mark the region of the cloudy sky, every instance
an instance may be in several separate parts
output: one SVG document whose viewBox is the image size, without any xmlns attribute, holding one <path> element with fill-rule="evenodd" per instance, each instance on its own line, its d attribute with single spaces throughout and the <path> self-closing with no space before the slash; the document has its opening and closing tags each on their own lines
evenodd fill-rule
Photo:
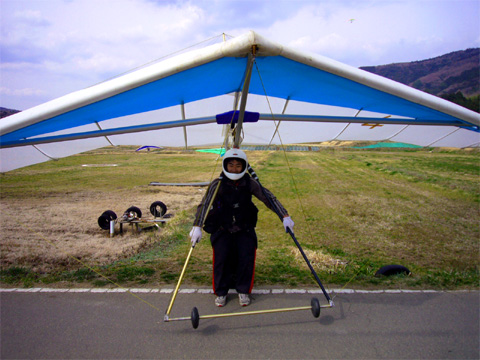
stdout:
<svg viewBox="0 0 480 360">
<path fill-rule="evenodd" d="M 0 106 L 22 110 L 66 94 L 95 84 L 200 42 L 204 45 L 221 41 L 224 32 L 229 38 L 253 29 L 265 37 L 287 46 L 323 55 L 356 67 L 427 59 L 450 52 L 480 46 L 480 0 L 235 0 L 0 0 L 0 57 Z"/>
</svg>

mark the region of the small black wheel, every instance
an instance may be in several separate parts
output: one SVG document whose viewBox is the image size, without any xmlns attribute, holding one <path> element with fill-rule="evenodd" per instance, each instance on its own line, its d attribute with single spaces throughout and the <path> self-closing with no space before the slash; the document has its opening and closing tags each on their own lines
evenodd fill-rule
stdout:
<svg viewBox="0 0 480 360">
<path fill-rule="evenodd" d="M 110 228 L 110 222 L 111 220 L 115 220 L 117 219 L 117 215 L 111 210 L 106 210 L 98 219 L 98 225 L 104 230 L 109 230 Z"/>
<path fill-rule="evenodd" d="M 314 317 L 317 318 L 319 317 L 321 309 L 319 301 L 317 298 L 312 298 L 311 301 L 311 310 Z"/>
<path fill-rule="evenodd" d="M 163 202 L 159 201 L 156 201 L 151 204 L 150 209 L 151 214 L 155 217 L 162 217 L 167 212 L 167 208 L 165 204 Z"/>
<path fill-rule="evenodd" d="M 134 216 L 138 218 L 140 218 L 142 217 L 142 213 L 140 209 L 139 208 L 135 206 L 131 206 L 126 210 L 124 214 L 128 215 L 133 213 Z"/>
<path fill-rule="evenodd" d="M 191 319 L 192 325 L 194 329 L 197 329 L 199 324 L 199 315 L 198 310 L 195 306 L 192 310 L 191 315 Z"/>
</svg>

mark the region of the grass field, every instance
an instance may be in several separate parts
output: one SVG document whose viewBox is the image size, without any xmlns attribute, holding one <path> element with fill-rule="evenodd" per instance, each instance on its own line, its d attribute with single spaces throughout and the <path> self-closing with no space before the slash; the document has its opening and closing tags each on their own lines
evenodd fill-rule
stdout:
<svg viewBox="0 0 480 360">
<path fill-rule="evenodd" d="M 480 161 L 478 151 L 404 150 L 359 150 L 344 148 L 326 148 L 315 152 L 249 151 L 247 154 L 263 185 L 271 190 L 288 210 L 295 222 L 295 233 L 326 287 L 400 288 L 445 289 L 479 288 Z M 0 190 L 1 222 L 1 286 L 157 286 L 176 283 L 189 248 L 188 235 L 196 206 L 205 192 L 205 187 L 160 187 L 147 185 L 152 181 L 171 182 L 192 182 L 209 181 L 220 172 L 214 154 L 168 150 L 136 153 L 131 146 L 102 149 L 1 174 Z M 260 210 L 257 231 L 259 239 L 255 281 L 256 286 L 268 285 L 317 287 L 309 270 L 276 216 L 257 201 Z M 125 234 L 112 237 L 98 226 L 97 219 L 104 210 L 111 209 L 120 215 L 131 205 L 137 206 L 148 216 L 150 203 L 158 200 L 163 201 L 174 216 L 161 230 L 136 233 L 127 226 Z M 211 285 L 211 251 L 208 235 L 204 234 L 202 242 L 196 247 L 186 273 L 185 284 Z M 375 273 L 382 265 L 402 264 L 412 271 L 411 276 L 375 277 Z"/>
</svg>

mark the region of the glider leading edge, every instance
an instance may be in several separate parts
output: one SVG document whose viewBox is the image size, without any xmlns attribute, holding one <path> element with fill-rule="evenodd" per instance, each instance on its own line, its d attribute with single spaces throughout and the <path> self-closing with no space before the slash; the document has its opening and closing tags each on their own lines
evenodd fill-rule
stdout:
<svg viewBox="0 0 480 360">
<path fill-rule="evenodd" d="M 278 128 L 284 144 L 338 140 L 388 140 L 435 147 L 480 147 L 480 115 L 450 102 L 401 84 L 321 56 L 304 53 L 268 40 L 253 31 L 224 42 L 182 54 L 109 81 L 67 95 L 2 119 L 0 123 L 0 171 L 4 172 L 37 163 L 111 145 L 141 145 L 146 143 L 156 146 L 219 146 L 223 141 L 222 131 L 229 125 L 218 126 L 216 122 L 217 115 L 239 109 L 259 114 L 257 122 L 243 125 L 243 144 L 256 145 L 279 144 Z M 245 87 L 247 75 L 250 80 Z"/>
</svg>

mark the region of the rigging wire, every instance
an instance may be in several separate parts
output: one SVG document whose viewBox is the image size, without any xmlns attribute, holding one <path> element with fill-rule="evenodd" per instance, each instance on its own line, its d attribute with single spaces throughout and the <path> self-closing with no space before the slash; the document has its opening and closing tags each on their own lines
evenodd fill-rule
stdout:
<svg viewBox="0 0 480 360">
<path fill-rule="evenodd" d="M 128 70 L 101 81 L 95 84 L 90 86 L 91 87 L 100 84 L 127 74 L 155 63 L 166 58 L 176 55 L 183 52 L 187 50 L 198 46 L 207 42 L 209 42 L 222 36 L 222 41 L 225 41 L 225 37 L 233 38 L 233 36 L 223 33 L 209 38 L 181 49 L 168 54 L 158 58 L 150 61 L 144 64 L 140 65 Z"/>
<path fill-rule="evenodd" d="M 311 242 L 313 242 L 313 235 L 306 216 L 306 212 L 303 206 L 303 204 L 300 198 L 298 189 L 293 173 L 292 168 L 289 161 L 287 156 L 285 147 L 281 138 L 279 129 L 279 125 L 275 119 L 274 115 L 267 93 L 264 83 L 259 70 L 257 62 L 255 60 L 255 64 L 260 80 L 267 102 L 271 115 L 274 120 L 275 130 L 276 135 L 278 135 L 289 172 L 294 188 L 295 194 L 300 205 L 301 210 L 305 223 L 307 227 L 307 231 Z M 361 270 L 355 273 L 353 277 L 347 281 L 341 289 L 343 289 L 352 281 L 357 277 Z M 337 295 L 336 293 L 332 298 L 331 301 L 333 301 Z M 357 116 L 361 109 L 356 115 Z"/>
<path fill-rule="evenodd" d="M 240 104 L 238 97 L 236 95 L 234 105 L 234 110 L 232 113 L 231 119 L 227 129 L 225 132 L 225 136 L 220 151 L 219 156 L 217 156 L 216 162 L 210 177 L 210 182 L 212 182 L 216 172 L 218 165 L 219 160 L 222 156 L 223 149 L 228 150 L 228 148 L 234 146 L 234 142 L 236 137 L 236 131 L 238 131 L 237 127 L 233 125 L 235 125 L 234 121 L 237 109 Z M 248 74 L 245 74 L 245 78 L 243 80 L 243 84 L 242 88 L 235 92 L 239 94 L 240 90 L 246 87 L 248 79 Z M 239 144 L 241 144 L 243 140 L 244 136 L 244 131 L 242 126 L 239 136 L 240 139 Z M 228 141 L 231 134 L 231 142 Z M 252 61 L 255 63 L 255 60 Z M 223 172 L 223 165 L 222 170 Z"/>
<path fill-rule="evenodd" d="M 219 161 L 222 156 L 222 153 L 225 148 L 226 150 L 226 148 L 228 144 L 227 143 L 230 131 L 229 129 L 225 134 L 224 141 L 221 147 L 218 155 L 215 162 L 215 166 L 214 166 L 210 176 L 210 183 L 212 182 L 214 178 L 217 171 Z M 232 120 L 231 120 L 233 123 L 233 116 L 235 115 L 232 115 Z M 223 172 L 223 168 L 222 166 L 222 170 Z"/>
<path fill-rule="evenodd" d="M 267 93 L 264 83 L 259 70 L 257 62 L 255 61 L 255 65 L 259 76 L 262 87 L 264 91 L 267 102 L 271 115 L 274 120 L 274 124 L 276 128 L 276 133 L 278 136 L 287 166 L 293 185 L 295 194 L 300 205 L 301 211 L 305 222 L 307 227 L 307 231 L 311 241 L 313 242 L 313 237 L 311 229 L 307 220 L 306 213 L 302 202 L 300 198 L 298 188 L 293 173 L 292 168 L 289 161 L 287 156 L 285 147 L 282 140 L 273 111 Z"/>
</svg>

